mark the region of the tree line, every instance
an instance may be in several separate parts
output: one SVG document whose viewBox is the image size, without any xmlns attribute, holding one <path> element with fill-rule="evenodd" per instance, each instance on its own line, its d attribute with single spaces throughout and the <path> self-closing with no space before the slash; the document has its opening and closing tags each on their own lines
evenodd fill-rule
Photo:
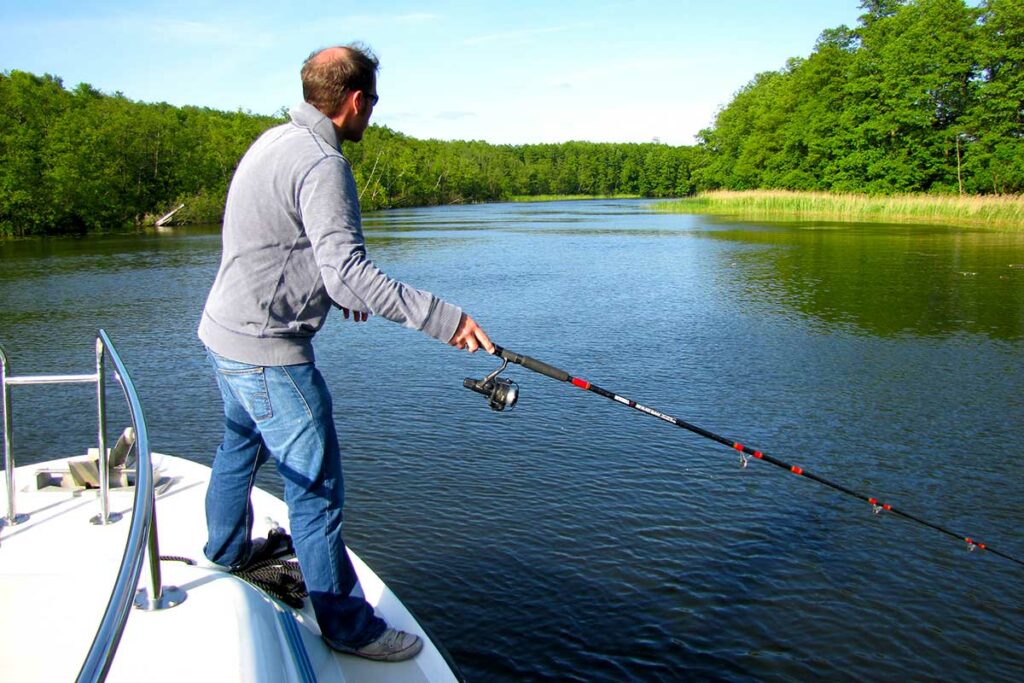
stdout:
<svg viewBox="0 0 1024 683">
<path fill-rule="evenodd" d="M 285 111 L 275 116 L 136 102 L 118 93 L 108 96 L 85 84 L 67 90 L 59 77 L 12 71 L 0 73 L 0 235 L 79 233 L 141 224 L 182 203 L 186 207 L 174 218 L 192 223 L 220 221 L 230 176 L 246 149 L 263 131 L 286 120 Z M 522 195 L 628 195 L 667 197 L 689 194 L 693 149 L 659 144 L 605 144 L 578 142 L 546 145 L 506 146 L 477 142 L 418 140 L 381 126 L 372 126 L 358 145 L 346 144 L 344 151 L 352 163 L 364 209 L 491 201 Z"/>
<path fill-rule="evenodd" d="M 120 94 L 106 95 L 85 84 L 66 90 L 58 77 L 13 71 L 0 74 L 0 234 L 80 233 L 141 223 L 147 214 L 165 209 L 175 202 L 186 202 L 197 216 L 223 205 L 227 183 L 239 158 L 256 136 L 279 119 L 238 112 L 231 113 L 202 108 L 133 102 Z"/>
<path fill-rule="evenodd" d="M 699 134 L 704 163 L 696 173 L 695 185 L 701 188 L 818 190 L 876 193 L 923 192 L 952 193 L 1024 193 L 1024 0 L 984 0 L 976 8 L 961 0 L 866 0 L 859 5 L 864 12 L 856 28 L 840 27 L 823 31 L 810 57 L 790 60 L 783 70 L 760 73 L 719 112 L 713 126 Z"/>
<path fill-rule="evenodd" d="M 771 188 L 876 193 L 913 192 L 1024 193 L 1024 0 L 983 0 L 977 8 L 961 0 L 864 0 L 858 26 L 824 30 L 810 57 L 791 59 L 782 69 L 758 74 L 723 107 L 693 147 L 658 144 L 569 142 L 557 144 L 495 145 L 477 141 L 418 140 L 382 126 L 372 126 L 358 145 L 345 145 L 366 209 L 503 200 L 515 196 L 556 195 L 678 197 L 709 189 Z M 189 222 L 219 222 L 228 183 L 240 156 L 262 131 L 285 120 L 285 111 L 274 116 L 137 102 L 81 84 L 68 90 L 57 76 L 0 71 L 0 235 L 86 232 L 142 223 L 178 204 L 186 205 L 178 217 Z"/>
<path fill-rule="evenodd" d="M 352 163 L 364 208 L 383 208 L 499 200 L 517 196 L 556 195 L 674 197 L 689 194 L 695 189 L 690 185 L 694 149 L 660 144 L 567 142 L 558 144 L 494 145 L 478 141 L 417 140 L 380 126 L 373 126 L 358 145 L 346 144 L 344 152 Z"/>
</svg>

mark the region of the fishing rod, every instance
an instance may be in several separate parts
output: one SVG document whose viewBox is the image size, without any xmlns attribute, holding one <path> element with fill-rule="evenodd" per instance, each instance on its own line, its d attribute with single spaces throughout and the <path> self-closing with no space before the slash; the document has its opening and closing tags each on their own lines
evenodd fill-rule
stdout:
<svg viewBox="0 0 1024 683">
<path fill-rule="evenodd" d="M 871 505 L 875 515 L 885 511 L 937 531 L 956 540 L 966 542 L 970 551 L 979 550 L 985 551 L 1024 566 L 1024 561 L 994 548 L 971 537 L 959 534 L 872 497 L 856 491 L 773 456 L 685 421 L 618 395 L 558 368 L 538 360 L 495 345 L 494 355 L 498 356 L 504 361 L 499 368 L 482 379 L 465 378 L 463 386 L 487 397 L 489 406 L 496 411 L 514 408 L 519 398 L 519 386 L 512 380 L 499 376 L 511 362 L 561 382 L 568 382 L 580 389 L 594 393 L 733 449 L 741 453 L 741 463 L 744 468 L 748 465 L 750 458 L 763 461 Z"/>
</svg>

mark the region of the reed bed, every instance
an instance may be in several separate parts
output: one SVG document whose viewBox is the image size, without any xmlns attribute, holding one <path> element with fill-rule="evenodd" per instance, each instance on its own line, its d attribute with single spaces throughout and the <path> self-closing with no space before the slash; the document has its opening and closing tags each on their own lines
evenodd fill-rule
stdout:
<svg viewBox="0 0 1024 683">
<path fill-rule="evenodd" d="M 845 222 L 907 222 L 938 223 L 961 226 L 984 227 L 1008 230 L 1024 230 L 1024 195 L 932 195 L 910 194 L 879 196 L 772 190 L 718 191 L 703 193 L 691 198 L 656 204 L 657 209 L 668 212 L 714 214 L 743 217 L 799 220 L 806 219 Z"/>
</svg>

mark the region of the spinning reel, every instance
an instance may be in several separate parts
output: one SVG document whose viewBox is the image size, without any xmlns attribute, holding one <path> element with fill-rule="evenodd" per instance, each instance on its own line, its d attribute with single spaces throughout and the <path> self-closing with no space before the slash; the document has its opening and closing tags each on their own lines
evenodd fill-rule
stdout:
<svg viewBox="0 0 1024 683">
<path fill-rule="evenodd" d="M 513 408 L 517 402 L 519 394 L 519 388 L 517 383 L 508 378 L 498 377 L 499 374 L 507 368 L 509 362 L 506 358 L 502 365 L 494 372 L 479 380 L 464 378 L 464 387 L 470 389 L 487 397 L 490 408 L 495 411 L 500 411 Z"/>
</svg>

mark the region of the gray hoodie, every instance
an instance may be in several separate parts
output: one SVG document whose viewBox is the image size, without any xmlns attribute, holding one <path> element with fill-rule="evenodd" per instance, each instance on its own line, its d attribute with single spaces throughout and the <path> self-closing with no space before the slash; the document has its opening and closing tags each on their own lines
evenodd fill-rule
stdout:
<svg viewBox="0 0 1024 683">
<path fill-rule="evenodd" d="M 199 324 L 199 338 L 215 353 L 237 361 L 259 365 L 286 365 L 314 361 L 312 338 L 322 326 L 333 304 L 353 310 L 378 315 L 446 342 L 454 335 L 462 310 L 438 298 L 388 277 L 367 257 L 361 225 L 358 196 L 350 165 L 342 155 L 332 122 L 312 106 L 304 102 L 290 111 L 291 121 L 266 131 L 250 148 L 240 162 L 229 188 L 224 218 L 222 261 Z"/>
</svg>

